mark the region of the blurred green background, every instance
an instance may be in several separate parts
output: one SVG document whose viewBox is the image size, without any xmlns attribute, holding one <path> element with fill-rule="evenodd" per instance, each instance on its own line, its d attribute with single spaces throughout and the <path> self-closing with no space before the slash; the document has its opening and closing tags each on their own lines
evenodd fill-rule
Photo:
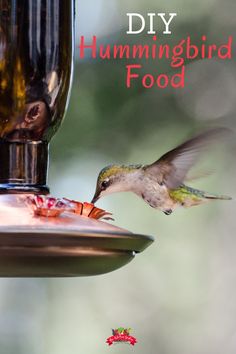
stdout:
<svg viewBox="0 0 236 354">
<path fill-rule="evenodd" d="M 236 275 L 235 202 L 217 202 L 186 210 L 178 210 L 169 217 L 152 209 L 132 194 L 111 195 L 98 202 L 98 206 L 111 211 L 114 215 L 116 225 L 140 233 L 154 235 L 156 242 L 127 266 L 115 272 L 98 277 L 65 279 L 5 279 L 0 281 L 0 354 L 31 354 L 126 353 L 130 352 L 156 354 L 215 354 L 219 353 L 236 354 Z M 49 183 L 52 194 L 89 202 L 93 195 L 98 171 L 109 163 L 150 163 L 198 130 L 207 126 L 222 125 L 234 129 L 236 105 L 236 70 L 235 61 L 206 60 L 190 62 L 186 68 L 186 85 L 184 89 L 175 91 L 170 88 L 163 90 L 155 89 L 145 90 L 139 84 L 128 90 L 125 86 L 125 61 L 78 60 L 78 49 L 76 49 L 75 71 L 71 98 L 65 121 L 51 144 Z M 225 43 L 228 35 L 235 35 L 236 27 L 235 22 L 236 2 L 232 0 L 187 0 L 145 0 L 81 0 L 77 2 L 76 27 L 76 44 L 82 34 L 90 41 L 92 35 L 96 35 L 101 43 L 126 43 L 132 40 L 126 35 L 127 25 L 126 12 L 177 12 L 178 16 L 173 22 L 173 35 L 168 39 L 160 33 L 161 40 L 176 41 L 189 35 L 198 42 L 202 34 L 207 35 L 209 43 Z M 235 162 L 236 144 L 227 142 L 218 146 L 215 151 L 204 157 L 203 168 L 216 171 L 213 175 L 189 184 L 208 191 L 236 196 L 235 177 L 236 173 Z M 134 347 L 118 345 L 109 348 L 105 342 L 111 334 L 111 328 L 130 326 L 139 343 Z M 172 71 L 167 64 L 151 61 L 144 65 L 144 72 L 157 73 Z M 138 36 L 138 41 L 144 42 L 151 41 L 147 34 Z"/>
</svg>

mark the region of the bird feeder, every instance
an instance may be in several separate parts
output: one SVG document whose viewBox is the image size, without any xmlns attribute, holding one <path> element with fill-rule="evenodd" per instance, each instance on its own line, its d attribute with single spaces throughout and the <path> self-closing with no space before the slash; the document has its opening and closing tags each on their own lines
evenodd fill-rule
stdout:
<svg viewBox="0 0 236 354">
<path fill-rule="evenodd" d="M 132 260 L 136 253 L 143 251 L 153 241 L 151 237 L 134 234 L 104 221 L 97 220 L 97 216 L 104 212 L 94 209 L 85 215 L 72 212 L 76 202 L 65 199 L 59 202 L 49 196 L 49 188 L 47 184 L 48 152 L 48 144 L 60 125 L 69 99 L 73 68 L 74 26 L 74 1 L 48 0 L 1 0 L 0 5 L 0 175 L 0 277 L 84 276 L 100 274 L 115 270 Z M 37 203 L 41 203 L 40 209 Z"/>
</svg>

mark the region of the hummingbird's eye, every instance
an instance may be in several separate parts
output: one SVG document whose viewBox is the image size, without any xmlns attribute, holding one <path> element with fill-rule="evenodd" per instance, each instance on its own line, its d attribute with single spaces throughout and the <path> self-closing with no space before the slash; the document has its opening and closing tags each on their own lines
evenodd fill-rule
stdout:
<svg viewBox="0 0 236 354">
<path fill-rule="evenodd" d="M 109 180 L 104 180 L 101 184 L 102 189 L 105 190 L 109 185 Z"/>
</svg>

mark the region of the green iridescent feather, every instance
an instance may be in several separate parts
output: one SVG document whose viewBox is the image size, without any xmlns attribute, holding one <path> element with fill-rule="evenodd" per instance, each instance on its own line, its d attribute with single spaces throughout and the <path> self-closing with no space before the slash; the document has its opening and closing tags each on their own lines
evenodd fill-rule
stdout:
<svg viewBox="0 0 236 354">
<path fill-rule="evenodd" d="M 220 196 L 206 193 L 200 190 L 195 189 L 184 185 L 181 185 L 181 186 L 175 189 L 169 191 L 169 194 L 171 198 L 175 201 L 181 203 L 185 203 L 186 199 L 190 199 L 196 202 L 200 201 L 203 199 L 218 199 L 229 200 L 233 198 L 226 196 Z"/>
</svg>

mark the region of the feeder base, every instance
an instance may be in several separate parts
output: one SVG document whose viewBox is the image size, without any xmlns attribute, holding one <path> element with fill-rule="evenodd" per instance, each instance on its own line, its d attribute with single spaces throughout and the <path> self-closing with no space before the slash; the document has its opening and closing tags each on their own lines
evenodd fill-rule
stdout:
<svg viewBox="0 0 236 354">
<path fill-rule="evenodd" d="M 120 233 L 95 232 L 91 233 L 85 232 L 45 232 L 45 230 L 34 232 L 27 230 L 14 231 L 8 232 L 0 229 L 0 277 L 63 277 L 82 276 L 97 275 L 107 273 L 117 269 L 127 264 L 134 258 L 135 254 L 142 251 L 153 242 L 152 238 L 148 236 Z"/>
<path fill-rule="evenodd" d="M 132 260 L 137 253 L 141 252 L 154 241 L 151 237 L 134 234 L 128 231 L 106 222 L 68 212 L 62 214 L 57 217 L 46 217 L 34 215 L 34 212 L 29 208 L 25 202 L 25 195 L 15 194 L 0 195 L 0 277 L 52 277 L 81 276 L 96 275 L 110 272 L 123 266 Z"/>
</svg>

